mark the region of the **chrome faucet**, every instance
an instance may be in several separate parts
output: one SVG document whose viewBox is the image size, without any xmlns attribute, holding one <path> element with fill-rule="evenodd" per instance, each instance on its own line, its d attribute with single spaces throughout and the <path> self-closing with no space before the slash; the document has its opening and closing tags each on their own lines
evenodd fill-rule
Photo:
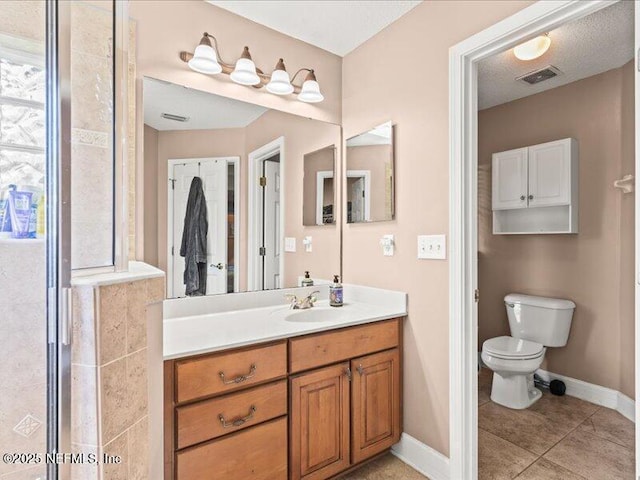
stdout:
<svg viewBox="0 0 640 480">
<path fill-rule="evenodd" d="M 319 293 L 319 291 L 314 291 L 303 298 L 299 298 L 294 294 L 290 294 L 284 295 L 290 302 L 290 309 L 308 309 L 313 307 L 317 299 L 315 295 Z"/>
</svg>

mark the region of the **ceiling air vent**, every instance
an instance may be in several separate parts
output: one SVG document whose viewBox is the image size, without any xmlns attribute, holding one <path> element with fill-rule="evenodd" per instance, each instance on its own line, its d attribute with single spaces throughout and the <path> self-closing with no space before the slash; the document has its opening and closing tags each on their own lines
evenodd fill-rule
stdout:
<svg viewBox="0 0 640 480">
<path fill-rule="evenodd" d="M 539 83 L 550 79 L 562 74 L 560 70 L 553 66 L 549 65 L 540 69 L 526 74 L 522 76 L 516 78 L 516 80 L 530 85 L 534 85 Z"/>
<path fill-rule="evenodd" d="M 178 115 L 167 113 L 162 113 L 161 116 L 163 118 L 179 122 L 187 122 L 189 119 L 189 117 L 186 117 Z"/>
</svg>

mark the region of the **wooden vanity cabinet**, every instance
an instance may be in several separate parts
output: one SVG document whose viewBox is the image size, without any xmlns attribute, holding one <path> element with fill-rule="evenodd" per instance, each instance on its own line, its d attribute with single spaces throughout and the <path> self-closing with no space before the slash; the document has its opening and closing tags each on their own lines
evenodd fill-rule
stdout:
<svg viewBox="0 0 640 480">
<path fill-rule="evenodd" d="M 291 480 L 307 479 L 312 480 L 329 478 L 349 468 L 350 464 L 350 419 L 349 363 L 345 362 L 298 375 L 291 379 L 291 415 L 290 419 L 291 439 L 290 449 L 291 455 Z"/>
<path fill-rule="evenodd" d="M 402 424 L 401 375 L 402 319 L 398 318 L 298 337 L 287 340 L 165 362 L 165 480 L 323 480 L 333 478 L 388 449 L 400 439 Z"/>
<path fill-rule="evenodd" d="M 290 340 L 290 370 L 302 365 L 317 367 L 290 377 L 290 480 L 322 480 L 327 479 L 385 451 L 400 440 L 401 428 L 401 320 L 395 319 Z M 318 365 L 336 360 L 344 361 L 327 367 Z M 349 358 L 349 353 L 359 355 L 355 358 Z"/>
<path fill-rule="evenodd" d="M 352 416 L 351 420 L 352 430 L 352 462 L 356 464 L 389 448 L 400 440 L 401 429 L 400 354 L 398 347 L 394 349 L 352 360 L 351 364 L 352 378 L 351 388 L 352 396 Z"/>
</svg>

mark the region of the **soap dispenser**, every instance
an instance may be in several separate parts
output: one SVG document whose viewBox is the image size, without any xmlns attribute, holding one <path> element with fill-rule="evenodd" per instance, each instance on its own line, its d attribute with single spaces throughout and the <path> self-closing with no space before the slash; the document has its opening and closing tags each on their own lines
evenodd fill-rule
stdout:
<svg viewBox="0 0 640 480">
<path fill-rule="evenodd" d="M 343 287 L 339 280 L 339 276 L 334 274 L 333 284 L 329 288 L 330 306 L 335 307 L 339 307 L 343 306 Z"/>
<path fill-rule="evenodd" d="M 304 287 L 314 286 L 314 282 L 312 278 L 310 278 L 310 274 L 309 271 L 305 271 L 305 275 L 301 282 L 301 286 Z"/>
</svg>

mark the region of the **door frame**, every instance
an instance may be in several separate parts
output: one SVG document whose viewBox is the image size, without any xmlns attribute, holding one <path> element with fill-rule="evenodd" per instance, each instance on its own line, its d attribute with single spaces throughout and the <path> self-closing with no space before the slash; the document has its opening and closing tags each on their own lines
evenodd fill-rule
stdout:
<svg viewBox="0 0 640 480">
<path fill-rule="evenodd" d="M 239 215 L 241 211 L 240 198 L 240 157 L 236 156 L 228 157 L 212 157 L 173 159 L 168 159 L 167 178 L 167 240 L 166 244 L 167 272 L 167 278 L 166 285 L 168 298 L 174 298 L 173 285 L 173 267 L 171 239 L 173 235 L 174 218 L 173 211 L 174 191 L 172 187 L 172 179 L 174 166 L 180 164 L 188 164 L 216 160 L 224 160 L 229 164 L 234 164 L 234 208 L 235 212 L 234 217 L 234 292 L 239 292 L 239 274 L 240 270 L 239 237 L 240 230 Z"/>
<path fill-rule="evenodd" d="M 449 179 L 450 260 L 449 265 L 449 371 L 450 479 L 476 479 L 478 471 L 477 434 L 477 306 L 474 298 L 477 282 L 477 62 L 558 27 L 612 5 L 609 0 L 558 0 L 538 2 L 451 47 L 449 54 Z M 636 261 L 636 386 L 640 381 L 640 353 L 638 348 L 640 340 L 638 266 Z M 636 195 L 636 258 L 640 250 L 638 242 L 640 201 Z M 636 122 L 640 121 L 639 99 L 640 85 L 639 75 L 636 68 Z M 636 173 L 640 166 L 640 133 L 636 127 Z M 640 450 L 639 431 L 636 426 L 636 459 Z M 636 47 L 638 46 L 640 25 L 635 24 Z M 640 472 L 640 462 L 636 462 L 636 477 Z M 640 2 L 635 0 L 637 18 Z M 638 418 L 638 402 L 636 402 L 636 418 Z"/>
<path fill-rule="evenodd" d="M 260 209 L 260 188 L 259 180 L 263 172 L 259 167 L 259 163 L 279 153 L 280 171 L 280 240 L 284 243 L 285 227 L 285 190 L 286 186 L 285 179 L 286 172 L 285 165 L 285 140 L 283 135 L 262 146 L 248 154 L 248 226 L 247 259 L 247 291 L 255 291 L 261 283 L 259 266 L 255 254 L 260 246 L 260 222 L 257 213 Z M 280 274 L 284 279 L 285 255 L 280 254 Z"/>
</svg>

